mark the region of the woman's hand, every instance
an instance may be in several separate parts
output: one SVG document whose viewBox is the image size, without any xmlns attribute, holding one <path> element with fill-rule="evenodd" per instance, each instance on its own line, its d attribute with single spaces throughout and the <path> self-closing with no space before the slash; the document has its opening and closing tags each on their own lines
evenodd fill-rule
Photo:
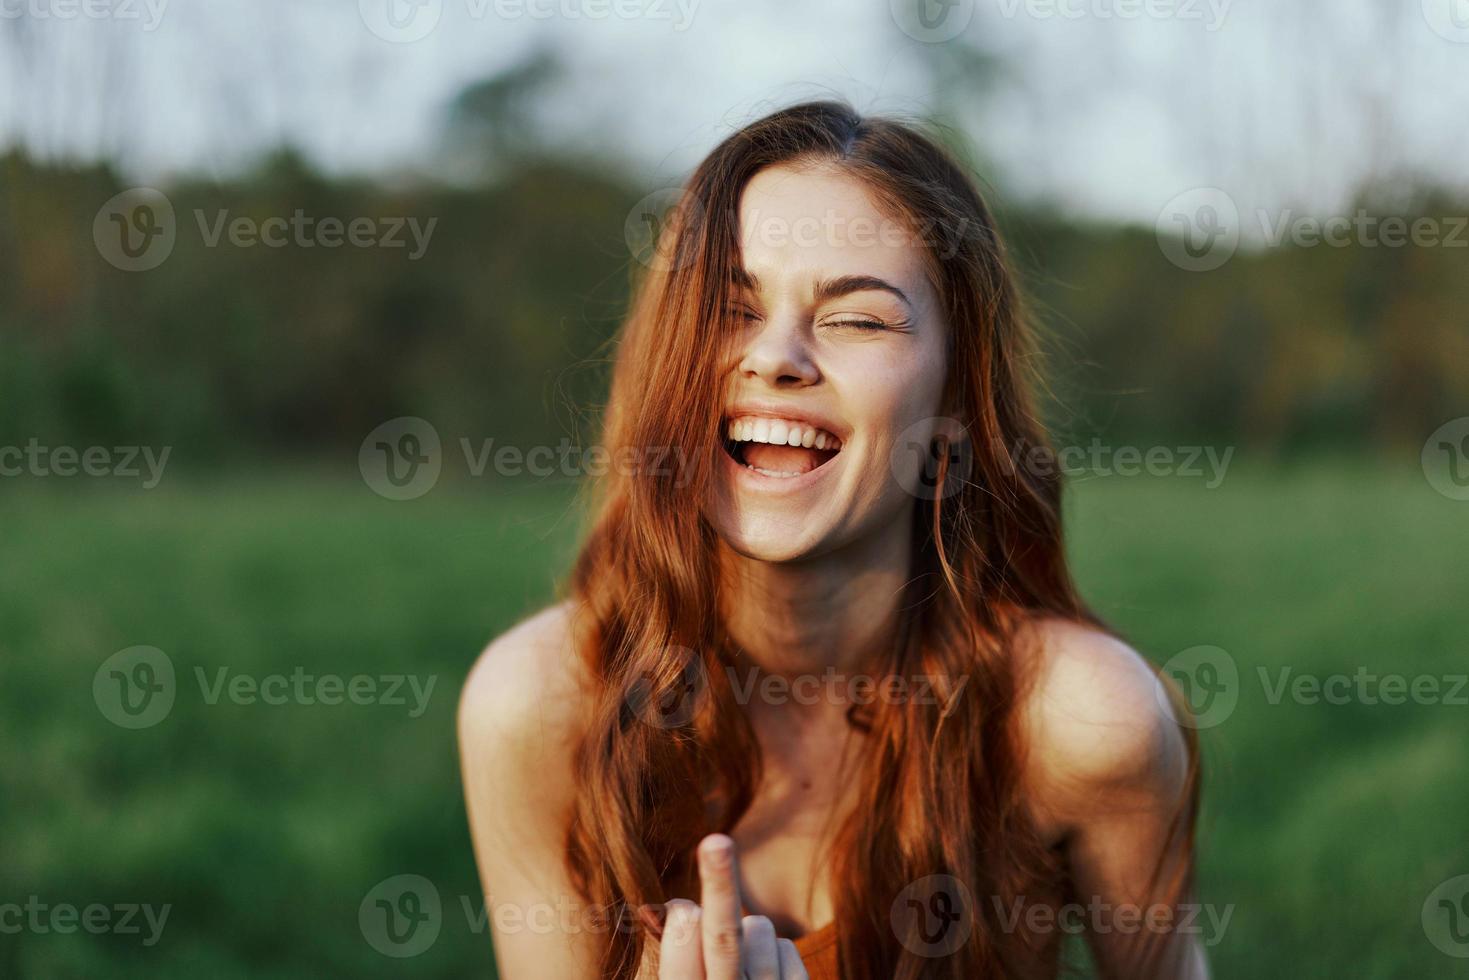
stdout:
<svg viewBox="0 0 1469 980">
<path fill-rule="evenodd" d="M 792 941 L 777 938 L 771 921 L 763 916 L 743 916 L 734 843 L 728 836 L 717 834 L 706 837 L 697 848 L 701 887 L 700 905 L 680 898 L 669 902 L 662 936 L 657 980 L 807 980 L 808 974 Z"/>
</svg>

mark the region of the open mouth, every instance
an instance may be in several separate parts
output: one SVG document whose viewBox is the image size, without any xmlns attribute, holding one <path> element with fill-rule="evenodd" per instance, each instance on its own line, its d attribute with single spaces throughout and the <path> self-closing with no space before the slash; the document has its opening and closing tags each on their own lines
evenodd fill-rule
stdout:
<svg viewBox="0 0 1469 980">
<path fill-rule="evenodd" d="M 802 476 L 826 464 L 842 450 L 841 440 L 832 433 L 799 421 L 750 416 L 730 418 L 724 424 L 724 449 L 738 463 L 764 476 L 787 479 Z"/>
</svg>

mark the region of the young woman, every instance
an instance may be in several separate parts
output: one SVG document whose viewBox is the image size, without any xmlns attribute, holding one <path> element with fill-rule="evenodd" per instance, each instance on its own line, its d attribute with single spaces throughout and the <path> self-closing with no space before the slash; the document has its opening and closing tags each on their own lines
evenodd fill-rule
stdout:
<svg viewBox="0 0 1469 980">
<path fill-rule="evenodd" d="M 1206 977 L 1199 944 L 1177 911 L 1188 900 L 1197 778 L 1196 751 L 1154 670 L 1087 612 L 1066 569 L 1056 468 L 1034 465 L 1045 445 L 1029 395 L 1034 354 L 1001 242 L 975 187 L 949 155 L 914 128 L 823 101 L 779 111 L 729 136 L 692 174 L 620 337 L 604 435 L 613 465 L 564 600 L 492 642 L 469 676 L 459 714 L 467 804 L 502 977 L 509 980 L 882 978 L 1054 977 L 1063 969 L 1062 940 L 1081 929 L 1104 977 Z"/>
</svg>

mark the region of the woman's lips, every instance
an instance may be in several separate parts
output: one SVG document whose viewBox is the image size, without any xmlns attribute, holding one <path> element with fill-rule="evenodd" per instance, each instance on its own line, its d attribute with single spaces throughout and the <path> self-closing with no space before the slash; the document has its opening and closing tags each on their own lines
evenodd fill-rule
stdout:
<svg viewBox="0 0 1469 980">
<path fill-rule="evenodd" d="M 790 479 L 810 473 L 834 457 L 841 449 L 841 440 L 831 432 L 800 420 L 776 418 L 765 416 L 735 416 L 725 423 L 726 449 L 731 457 L 745 467 L 768 477 Z"/>
</svg>

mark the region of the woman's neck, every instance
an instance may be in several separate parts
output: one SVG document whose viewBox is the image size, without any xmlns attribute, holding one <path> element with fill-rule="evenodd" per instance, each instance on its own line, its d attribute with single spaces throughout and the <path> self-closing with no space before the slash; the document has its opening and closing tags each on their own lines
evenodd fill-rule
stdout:
<svg viewBox="0 0 1469 980">
<path fill-rule="evenodd" d="M 798 678 L 815 677 L 824 685 L 848 682 L 852 677 L 871 673 L 871 666 L 896 638 L 899 611 L 910 572 L 912 512 L 877 533 L 818 557 L 796 562 L 774 563 L 748 558 L 721 546 L 720 596 L 725 625 L 739 655 L 736 671 L 749 668 L 793 682 Z"/>
</svg>

